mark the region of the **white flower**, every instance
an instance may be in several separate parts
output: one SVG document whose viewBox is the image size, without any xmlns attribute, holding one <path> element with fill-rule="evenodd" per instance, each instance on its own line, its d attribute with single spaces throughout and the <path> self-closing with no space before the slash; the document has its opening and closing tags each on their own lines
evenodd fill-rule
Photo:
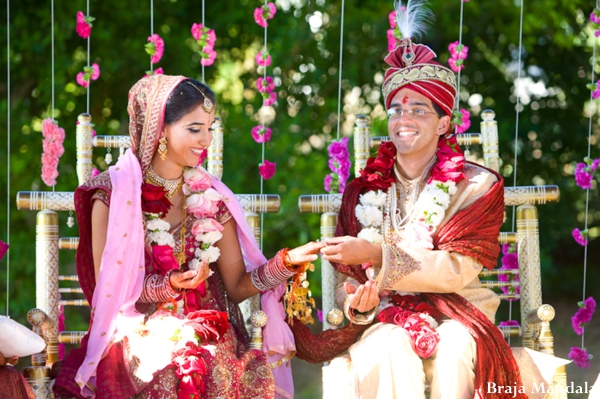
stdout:
<svg viewBox="0 0 600 399">
<path fill-rule="evenodd" d="M 362 205 L 367 205 L 379 207 L 384 207 L 387 197 L 386 193 L 380 190 L 376 191 L 370 191 L 366 193 L 359 196 L 359 200 Z"/>
<path fill-rule="evenodd" d="M 380 226 L 383 222 L 383 214 L 381 210 L 376 207 L 367 205 L 357 205 L 355 211 L 356 216 L 361 225 L 366 227 L 371 226 Z"/>
<path fill-rule="evenodd" d="M 211 231 L 213 232 L 208 232 L 203 234 L 199 234 L 195 236 L 195 240 L 206 244 L 213 244 L 218 241 L 223 237 L 222 233 L 218 231 Z"/>
<path fill-rule="evenodd" d="M 148 236 L 151 241 L 157 245 L 167 245 L 173 247 L 175 246 L 175 244 L 173 236 L 169 233 L 165 231 L 159 231 L 155 232 L 149 232 Z"/>
<path fill-rule="evenodd" d="M 149 221 L 148 219 L 146 226 L 149 231 L 168 231 L 170 228 L 170 224 L 164 220 L 160 219 L 150 219 Z"/>
<path fill-rule="evenodd" d="M 423 319 L 424 321 L 428 322 L 429 326 L 433 329 L 437 328 L 438 327 L 438 323 L 437 322 L 434 318 L 429 315 L 425 313 L 419 313 L 419 317 Z"/>
<path fill-rule="evenodd" d="M 197 271 L 199 269 L 200 263 L 199 259 L 195 258 L 188 263 L 188 266 L 190 270 L 195 270 Z"/>
<path fill-rule="evenodd" d="M 443 221 L 445 215 L 445 211 L 442 206 L 432 204 L 426 212 L 426 216 L 427 224 L 435 228 Z"/>
<path fill-rule="evenodd" d="M 200 260 L 210 263 L 214 262 L 219 258 L 220 254 L 220 249 L 217 247 L 212 246 L 207 249 L 203 251 L 202 252 Z"/>
<path fill-rule="evenodd" d="M 202 249 L 200 248 L 196 248 L 194 253 L 195 257 L 200 259 L 202 255 Z"/>
<path fill-rule="evenodd" d="M 365 228 L 360 231 L 357 236 L 359 238 L 365 239 L 365 240 L 375 244 L 379 244 L 383 243 L 383 237 L 376 228 L 371 227 L 369 228 Z"/>
</svg>

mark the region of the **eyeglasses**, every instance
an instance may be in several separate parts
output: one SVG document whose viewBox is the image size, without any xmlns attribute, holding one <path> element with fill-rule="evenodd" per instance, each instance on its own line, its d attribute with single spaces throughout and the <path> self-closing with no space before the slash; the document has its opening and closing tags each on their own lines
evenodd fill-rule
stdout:
<svg viewBox="0 0 600 399">
<path fill-rule="evenodd" d="M 393 119 L 398 119 L 404 116 L 408 116 L 414 119 L 420 119 L 425 118 L 427 114 L 437 114 L 437 112 L 428 111 L 424 109 L 420 108 L 403 109 L 399 107 L 393 107 L 387 110 L 387 114 L 388 118 Z"/>
</svg>

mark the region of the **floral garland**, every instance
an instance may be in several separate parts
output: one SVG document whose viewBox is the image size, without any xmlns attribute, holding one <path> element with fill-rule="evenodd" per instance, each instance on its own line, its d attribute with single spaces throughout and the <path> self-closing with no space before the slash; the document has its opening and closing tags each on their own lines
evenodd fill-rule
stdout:
<svg viewBox="0 0 600 399">
<path fill-rule="evenodd" d="M 145 46 L 145 51 L 150 55 L 152 64 L 158 63 L 161 59 L 164 53 L 164 40 L 157 34 L 153 34 L 147 38 L 148 43 Z M 157 74 L 163 74 L 164 72 L 163 67 L 152 70 L 146 71 L 145 77 Z"/>
<path fill-rule="evenodd" d="M 202 263 L 213 263 L 220 257 L 220 250 L 214 244 L 222 238 L 223 226 L 213 218 L 218 210 L 218 204 L 223 198 L 217 191 L 210 187 L 210 176 L 204 168 L 198 166 L 194 168 L 185 168 L 183 175 L 185 183 L 182 188 L 183 192 L 187 197 L 185 201 L 186 210 L 197 219 L 193 223 L 191 232 L 195 239 L 195 245 L 194 258 L 188 264 L 189 270 L 198 270 Z M 173 235 L 169 231 L 170 227 L 169 223 L 161 219 L 168 211 L 171 205 L 170 201 L 166 198 L 165 189 L 145 183 L 142 187 L 142 209 L 147 217 L 147 223 L 148 237 L 152 246 L 152 251 L 160 271 L 163 274 L 172 269 L 179 268 L 180 264 L 173 253 L 175 242 Z"/>
<path fill-rule="evenodd" d="M 77 74 L 76 78 L 76 82 L 81 86 L 88 88 L 91 80 L 97 80 L 100 76 L 100 69 L 98 64 L 94 63 L 91 67 L 89 66 L 84 66 L 84 71 Z"/>
<path fill-rule="evenodd" d="M 464 157 L 454 137 L 450 139 L 444 138 L 439 141 L 437 155 L 438 161 L 433 168 L 428 182 L 416 201 L 411 213 L 411 218 L 405 229 L 405 242 L 424 248 L 433 249 L 433 235 L 445 216 L 445 211 L 449 207 L 451 196 L 457 192 L 456 184 L 465 178 L 463 173 L 464 167 Z M 371 242 L 368 237 L 379 240 L 382 233 L 381 228 L 383 224 L 383 204 L 379 205 L 383 196 L 375 195 L 374 199 L 360 195 L 359 200 L 360 204 L 356 205 L 355 214 L 362 228 L 358 236 L 363 237 Z M 384 152 L 380 152 L 378 158 L 389 156 Z M 379 159 L 380 163 L 390 164 L 389 160 Z M 378 230 L 375 233 L 372 229 Z"/>
<path fill-rule="evenodd" d="M 64 129 L 58 127 L 57 123 L 50 118 L 42 120 L 42 133 L 44 137 L 43 143 L 42 166 L 42 179 L 47 186 L 54 186 L 59 173 L 57 169 L 60 157 L 63 155 L 64 151 L 63 143 L 65 136 Z"/>
<path fill-rule="evenodd" d="M 92 23 L 96 18 L 89 16 L 86 17 L 82 11 L 78 11 L 76 18 L 76 33 L 85 40 L 90 36 L 92 28 Z"/>
</svg>

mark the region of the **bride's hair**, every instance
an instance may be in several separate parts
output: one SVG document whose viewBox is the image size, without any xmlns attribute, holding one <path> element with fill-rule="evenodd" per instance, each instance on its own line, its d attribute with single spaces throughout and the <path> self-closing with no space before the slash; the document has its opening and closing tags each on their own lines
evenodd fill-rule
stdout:
<svg viewBox="0 0 600 399">
<path fill-rule="evenodd" d="M 194 79 L 186 79 L 179 83 L 172 92 L 167 102 L 166 106 L 164 124 L 169 125 L 176 122 L 184 116 L 199 106 L 204 105 L 205 98 L 211 101 L 216 109 L 216 102 L 214 93 L 208 86 Z"/>
</svg>

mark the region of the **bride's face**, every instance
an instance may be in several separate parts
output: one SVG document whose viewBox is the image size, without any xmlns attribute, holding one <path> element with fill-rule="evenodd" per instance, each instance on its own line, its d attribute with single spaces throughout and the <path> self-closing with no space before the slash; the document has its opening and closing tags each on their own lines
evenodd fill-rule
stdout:
<svg viewBox="0 0 600 399">
<path fill-rule="evenodd" d="M 206 113 L 200 105 L 177 121 L 164 127 L 163 134 L 167 140 L 167 152 L 165 161 L 172 164 L 183 167 L 195 167 L 198 163 L 200 157 L 205 148 L 209 146 L 212 140 L 212 132 L 211 127 L 214 121 L 214 113 Z"/>
</svg>

